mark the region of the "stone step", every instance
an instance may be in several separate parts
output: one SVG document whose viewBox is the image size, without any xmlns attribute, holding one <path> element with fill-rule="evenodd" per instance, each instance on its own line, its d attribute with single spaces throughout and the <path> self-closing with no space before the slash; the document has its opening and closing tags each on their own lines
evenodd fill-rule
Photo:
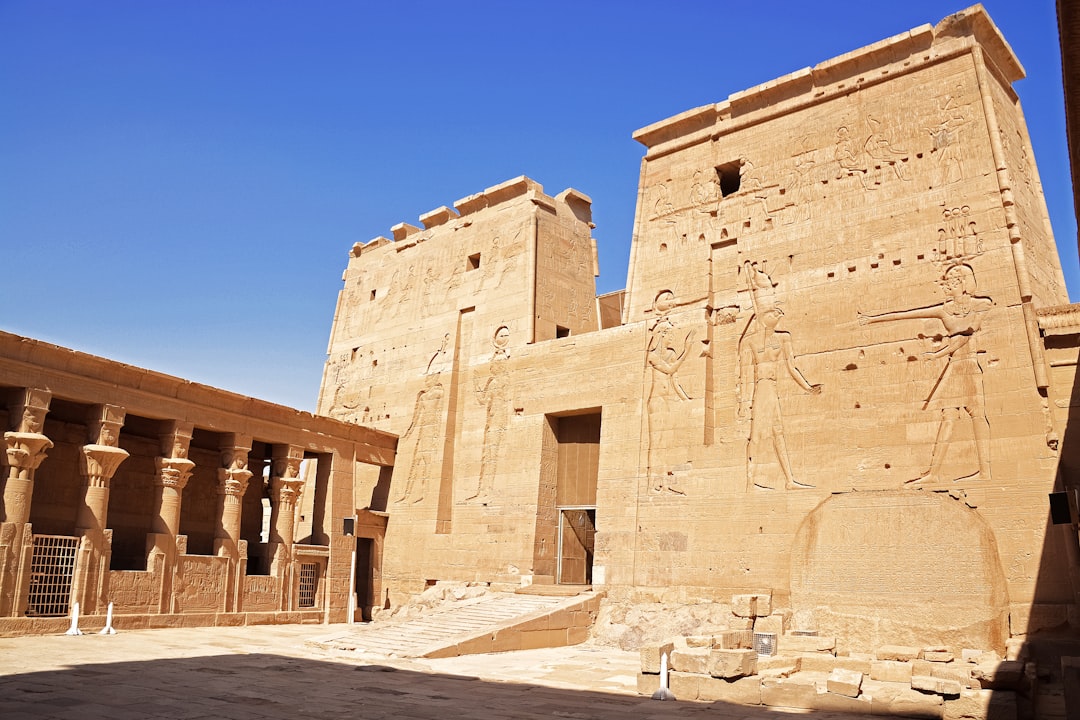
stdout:
<svg viewBox="0 0 1080 720">
<path fill-rule="evenodd" d="M 439 610 L 411 620 L 353 626 L 344 632 L 310 641 L 314 644 L 335 649 L 402 657 L 441 657 L 478 652 L 491 652 L 497 643 L 500 649 L 517 649 L 524 644 L 537 647 L 563 645 L 584 640 L 591 616 L 579 614 L 585 609 L 594 614 L 599 605 L 599 596 L 593 593 L 568 597 L 559 595 L 547 596 L 499 593 L 464 606 Z M 564 610 L 572 611 L 555 617 L 556 613 Z"/>
</svg>

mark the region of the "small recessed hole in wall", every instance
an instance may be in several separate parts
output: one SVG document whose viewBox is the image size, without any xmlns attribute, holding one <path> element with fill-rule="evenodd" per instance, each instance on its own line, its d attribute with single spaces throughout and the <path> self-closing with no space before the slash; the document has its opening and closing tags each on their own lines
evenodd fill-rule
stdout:
<svg viewBox="0 0 1080 720">
<path fill-rule="evenodd" d="M 860 409 L 861 407 L 861 406 L 859 402 L 855 402 L 854 407 L 856 409 Z"/>
<path fill-rule="evenodd" d="M 884 467 L 886 470 L 891 469 L 891 465 L 890 463 L 886 463 L 885 462 Z"/>
<path fill-rule="evenodd" d="M 923 153 L 917 153 L 916 156 L 916 158 L 920 159 L 923 157 Z"/>
<path fill-rule="evenodd" d="M 848 363 L 843 369 L 847 371 L 856 370 L 858 366 L 854 363 Z"/>
<path fill-rule="evenodd" d="M 749 229 L 751 227 L 751 223 L 748 219 L 747 221 L 744 221 L 743 226 L 745 229 Z"/>
<path fill-rule="evenodd" d="M 370 300 L 374 301 L 376 298 L 377 294 L 377 290 L 373 289 L 372 289 L 370 293 Z"/>
<path fill-rule="evenodd" d="M 848 266 L 847 269 L 850 272 L 855 272 L 856 270 L 856 266 L 852 265 L 853 266 Z"/>
<path fill-rule="evenodd" d="M 372 367 L 376 367 L 378 363 L 377 359 L 373 359 L 372 362 Z"/>
<path fill-rule="evenodd" d="M 913 362 L 917 361 L 917 357 L 912 355 L 910 355 L 905 359 L 909 362 Z"/>
<path fill-rule="evenodd" d="M 437 580 L 433 579 L 426 579 L 425 582 L 425 587 L 433 587 L 437 584 Z"/>
<path fill-rule="evenodd" d="M 862 349 L 860 349 L 858 354 L 858 358 L 860 359 L 864 359 L 865 357 L 865 351 Z"/>
<path fill-rule="evenodd" d="M 879 263 L 875 262 L 874 262 L 870 264 L 870 266 L 872 269 L 876 269 L 879 267 Z"/>
<path fill-rule="evenodd" d="M 475 270 L 479 268 L 481 263 L 481 253 L 475 253 L 475 254 L 468 256 L 466 270 L 469 271 Z"/>
<path fill-rule="evenodd" d="M 741 179 L 741 167 L 742 163 L 739 161 L 733 161 L 714 167 L 719 181 L 722 197 L 726 197 L 738 191 L 740 187 Z"/>
<path fill-rule="evenodd" d="M 659 249 L 660 253 L 664 253 L 667 251 L 668 247 L 666 243 L 661 243 Z"/>
<path fill-rule="evenodd" d="M 514 410 L 515 415 L 519 416 L 523 415 L 524 410 L 520 407 L 515 407 Z"/>
<path fill-rule="evenodd" d="M 827 277 L 829 278 L 833 278 L 835 277 L 835 273 L 831 271 L 827 273 Z"/>
<path fill-rule="evenodd" d="M 895 267 L 901 265 L 902 260 L 898 258 L 893 260 L 892 263 Z"/>
<path fill-rule="evenodd" d="M 917 255 L 917 257 L 918 260 L 922 260 L 924 259 L 924 255 L 922 254 Z"/>
<path fill-rule="evenodd" d="M 566 327 L 556 325 L 556 338 L 564 338 L 570 336 L 570 329 Z"/>
<path fill-rule="evenodd" d="M 829 179 L 826 179 L 822 180 L 822 182 L 823 185 L 827 185 L 829 181 L 827 180 Z"/>
<path fill-rule="evenodd" d="M 879 253 L 877 257 L 880 260 L 884 258 L 884 255 L 881 253 Z"/>
</svg>

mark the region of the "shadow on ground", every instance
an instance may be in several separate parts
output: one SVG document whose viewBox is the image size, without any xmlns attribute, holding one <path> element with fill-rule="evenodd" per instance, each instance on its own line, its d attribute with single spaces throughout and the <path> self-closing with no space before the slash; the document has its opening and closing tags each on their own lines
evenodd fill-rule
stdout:
<svg viewBox="0 0 1080 720">
<path fill-rule="evenodd" d="M 649 698 L 480 680 L 474 677 L 424 673 L 378 665 L 360 665 L 304 659 L 271 654 L 237 654 L 168 660 L 91 664 L 58 671 L 46 671 L 0 677 L 0 719 L 13 720 L 52 718 L 127 720 L 131 718 L 219 719 L 250 720 L 267 718 L 295 720 L 299 718 L 347 719 L 405 718 L 449 720 L 459 718 L 561 718 L 605 720 L 619 718 L 776 718 L 776 711 L 722 703 L 658 702 Z M 800 711 L 821 718 L 853 718 L 858 716 Z"/>
</svg>

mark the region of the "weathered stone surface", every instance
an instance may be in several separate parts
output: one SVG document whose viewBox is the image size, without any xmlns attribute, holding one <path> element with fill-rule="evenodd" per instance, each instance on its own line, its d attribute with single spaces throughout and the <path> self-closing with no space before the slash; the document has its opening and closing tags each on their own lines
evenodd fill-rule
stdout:
<svg viewBox="0 0 1080 720">
<path fill-rule="evenodd" d="M 928 647 L 923 648 L 921 658 L 927 661 L 942 663 L 947 663 L 954 660 L 954 653 L 946 647 Z"/>
<path fill-rule="evenodd" d="M 894 661 L 876 661 L 871 663 L 870 668 L 870 677 L 875 680 L 908 684 L 910 684 L 912 675 L 912 667 L 910 663 Z"/>
<path fill-rule="evenodd" d="M 754 594 L 745 594 L 733 595 L 731 601 L 732 613 L 738 617 L 749 618 L 759 618 L 769 616 L 772 612 L 771 593 L 756 593 Z"/>
<path fill-rule="evenodd" d="M 767 633 L 775 633 L 778 637 L 784 634 L 786 626 L 786 617 L 782 614 L 775 613 L 768 616 L 756 618 L 754 622 L 754 632 Z"/>
<path fill-rule="evenodd" d="M 650 696 L 660 688 L 660 678 L 658 674 L 644 673 L 637 674 L 637 691 L 639 695 Z"/>
<path fill-rule="evenodd" d="M 778 638 L 778 651 L 787 653 L 796 652 L 832 652 L 836 645 L 836 639 L 832 637 L 809 636 L 788 634 Z"/>
<path fill-rule="evenodd" d="M 709 654 L 707 669 L 709 675 L 716 678 L 733 679 L 755 674 L 757 666 L 757 654 L 752 650 L 736 650 L 714 649 Z"/>
<path fill-rule="evenodd" d="M 710 677 L 701 679 L 698 685 L 698 699 L 702 701 L 718 701 L 746 705 L 761 705 L 761 680 L 756 677 L 746 677 L 735 679 L 725 679 Z"/>
<path fill-rule="evenodd" d="M 906 662 L 919 659 L 922 653 L 922 649 L 915 647 L 892 645 L 886 645 L 877 649 L 876 655 L 879 660 L 888 661 L 895 661 Z"/>
<path fill-rule="evenodd" d="M 1017 661 L 991 661 L 978 663 L 971 671 L 972 678 L 978 681 L 984 689 L 1015 689 L 1021 684 L 1024 674 L 1024 663 Z"/>
<path fill-rule="evenodd" d="M 932 664 L 930 668 L 930 673 L 931 677 L 954 681 L 958 683 L 964 688 L 979 688 L 980 684 L 978 680 L 974 680 L 972 676 L 972 670 L 974 666 L 958 663 L 943 664 Z"/>
<path fill-rule="evenodd" d="M 911 687 L 916 690 L 946 696 L 958 696 L 962 689 L 961 684 L 957 681 L 923 675 L 913 675 L 911 679 Z"/>
<path fill-rule="evenodd" d="M 642 645 L 640 649 L 641 667 L 641 672 L 646 673 L 659 673 L 661 669 L 661 659 L 664 654 L 668 655 L 669 661 L 675 645 L 671 642 L 664 643 L 650 643 Z"/>
<path fill-rule="evenodd" d="M 1015 693 L 1006 691 L 976 690 L 963 689 L 957 698 L 947 699 L 944 704 L 944 720 L 1014 720 L 1017 716 L 1017 705 Z"/>
<path fill-rule="evenodd" d="M 715 652 L 707 647 L 681 648 L 676 647 L 672 652 L 671 659 L 671 668 L 677 671 L 687 673 L 708 674 L 711 653 Z"/>
<path fill-rule="evenodd" d="M 854 698 L 859 696 L 860 691 L 863 679 L 863 673 L 837 668 L 829 674 L 827 682 L 827 688 L 829 692 Z"/>
<path fill-rule="evenodd" d="M 943 698 L 939 695 L 922 693 L 908 687 L 900 689 L 894 693 L 880 693 L 872 697 L 871 705 L 873 714 L 885 714 L 909 717 L 937 719 L 943 717 L 945 709 Z"/>
<path fill-rule="evenodd" d="M 709 677 L 698 673 L 684 672 L 671 672 L 669 675 L 669 688 L 678 700 L 697 700 L 699 696 L 701 684 Z"/>
</svg>

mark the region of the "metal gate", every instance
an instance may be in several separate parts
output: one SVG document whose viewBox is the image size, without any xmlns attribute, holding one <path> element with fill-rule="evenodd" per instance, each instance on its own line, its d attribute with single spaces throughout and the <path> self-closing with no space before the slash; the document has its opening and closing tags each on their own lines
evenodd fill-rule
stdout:
<svg viewBox="0 0 1080 720">
<path fill-rule="evenodd" d="M 27 616 L 66 616 L 69 611 L 71 591 L 76 555 L 79 543 L 79 537 L 34 535 L 33 544 Z"/>
<path fill-rule="evenodd" d="M 300 565 L 299 582 L 299 598 L 298 607 L 303 608 L 308 608 L 315 607 L 318 565 L 315 563 L 303 563 Z"/>
</svg>

